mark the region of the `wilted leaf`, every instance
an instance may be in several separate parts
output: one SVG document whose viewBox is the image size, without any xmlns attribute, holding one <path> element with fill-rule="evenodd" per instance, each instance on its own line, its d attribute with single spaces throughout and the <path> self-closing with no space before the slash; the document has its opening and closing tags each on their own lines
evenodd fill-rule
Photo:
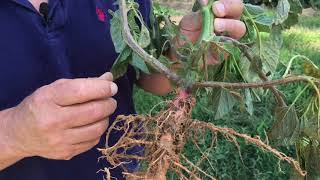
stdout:
<svg viewBox="0 0 320 180">
<path fill-rule="evenodd" d="M 319 180 L 320 178 L 320 150 L 319 141 L 309 139 L 309 140 L 308 144 L 304 145 L 303 145 L 301 141 L 298 144 L 298 154 L 300 158 L 305 170 L 307 171 L 307 175 L 306 177 L 302 177 L 297 174 L 291 179 L 296 180 L 303 180 L 307 179 L 314 180 Z"/>
<path fill-rule="evenodd" d="M 308 173 L 308 179 L 319 180 L 320 178 L 320 151 L 319 142 L 316 143 L 318 144 L 312 144 L 308 147 L 310 147 L 309 154 L 308 152 L 309 155 L 306 160 L 307 167 L 306 168 L 306 169 Z"/>
<path fill-rule="evenodd" d="M 140 28 L 138 24 L 137 25 L 136 17 L 136 13 L 135 15 L 134 10 L 133 12 L 132 10 L 128 12 L 128 24 L 130 28 L 132 34 L 135 40 L 139 39 L 138 38 L 138 35 L 140 31 Z"/>
<path fill-rule="evenodd" d="M 263 67 L 264 74 L 265 73 L 271 73 L 272 76 L 274 74 L 279 63 L 280 54 L 280 50 L 282 46 L 283 41 L 281 31 L 282 30 L 280 26 L 273 26 L 270 33 L 270 37 L 269 40 L 265 41 L 262 41 L 260 55 Z"/>
<path fill-rule="evenodd" d="M 309 61 L 305 61 L 303 64 L 303 68 L 304 74 L 315 78 L 320 78 L 320 70 L 313 62 Z"/>
<path fill-rule="evenodd" d="M 290 10 L 290 4 L 288 0 L 279 0 L 278 3 L 276 10 L 276 15 L 274 19 L 274 24 L 277 25 L 282 24 L 288 17 Z"/>
<path fill-rule="evenodd" d="M 150 36 L 149 31 L 145 25 L 142 25 L 141 28 L 141 30 L 139 38 L 138 43 L 140 47 L 145 48 L 149 46 L 151 42 L 151 40 Z"/>
<path fill-rule="evenodd" d="M 115 80 L 122 76 L 127 72 L 127 70 L 129 63 L 129 56 L 131 55 L 132 51 L 127 45 L 126 47 L 121 53 L 118 57 L 114 64 L 113 65 L 111 69 L 111 73 L 113 74 Z"/>
<path fill-rule="evenodd" d="M 250 90 L 249 89 L 245 89 L 245 104 L 247 112 L 251 115 L 253 115 L 253 108 L 254 110 L 253 105 L 253 101 Z"/>
<path fill-rule="evenodd" d="M 145 63 L 138 54 L 134 53 L 133 52 L 131 65 L 135 67 L 143 72 L 147 74 L 150 74 L 150 72 L 146 64 Z"/>
<path fill-rule="evenodd" d="M 221 89 L 215 90 L 214 90 L 212 98 L 213 107 L 215 114 L 215 119 L 220 119 L 231 111 L 234 106 L 236 102 L 236 99 L 232 96 L 228 90 L 220 88 Z"/>
<path fill-rule="evenodd" d="M 259 28 L 257 29 L 261 32 L 270 32 L 271 27 L 273 23 L 273 18 L 269 16 L 265 15 L 260 15 L 262 16 L 259 16 L 255 18 L 254 19 L 255 22 L 257 27 Z"/>
<path fill-rule="evenodd" d="M 289 0 L 290 4 L 290 13 L 298 14 L 302 13 L 303 7 L 300 1 L 301 0 Z"/>
<path fill-rule="evenodd" d="M 274 74 L 279 63 L 280 51 L 280 50 L 282 44 L 282 40 L 281 33 L 277 34 L 276 32 L 272 32 L 276 30 L 274 29 L 276 28 L 272 28 L 270 37 L 268 40 L 264 40 L 261 42 L 260 51 L 258 46 L 255 46 L 254 49 L 255 54 L 261 58 L 262 68 L 264 73 L 269 73 Z"/>
<path fill-rule="evenodd" d="M 261 14 L 265 13 L 265 10 L 260 6 L 255 5 L 251 4 L 245 4 L 245 7 L 248 12 L 253 16 L 261 15 Z"/>
<path fill-rule="evenodd" d="M 110 33 L 111 31 L 111 36 L 115 49 L 115 50 L 117 53 L 121 53 L 124 49 L 126 46 L 126 44 L 124 40 L 123 41 L 122 32 L 122 26 L 119 11 L 115 11 L 117 12 L 110 12 L 113 17 L 112 16 L 111 22 Z"/>
<path fill-rule="evenodd" d="M 275 141 L 278 145 L 288 146 L 289 145 L 293 145 L 297 139 L 299 135 L 300 125 L 298 117 L 296 111 L 294 107 L 280 107 L 276 109 L 276 111 L 275 116 L 276 120 L 269 134 L 270 139 Z"/>
<path fill-rule="evenodd" d="M 250 4 L 245 4 L 245 7 L 248 12 L 250 15 L 250 17 L 254 22 L 260 32 L 269 32 L 274 21 L 273 17 L 268 14 L 265 9 L 264 9 L 260 6 L 258 6 Z"/>
</svg>

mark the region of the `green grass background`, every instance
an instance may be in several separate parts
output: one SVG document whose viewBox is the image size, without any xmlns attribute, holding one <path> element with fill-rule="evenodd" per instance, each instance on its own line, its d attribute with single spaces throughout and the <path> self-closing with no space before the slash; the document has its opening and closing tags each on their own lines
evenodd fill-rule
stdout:
<svg viewBox="0 0 320 180">
<path fill-rule="evenodd" d="M 205 170 L 218 179 L 242 179 L 246 180 L 255 179 L 267 180 L 272 179 L 290 179 L 290 175 L 291 171 L 290 166 L 285 163 L 281 163 L 269 153 L 265 153 L 254 146 L 246 144 L 245 142 L 239 141 L 240 147 L 240 154 L 236 146 L 220 137 L 214 149 L 208 152 L 208 158 L 211 160 L 204 165 Z M 301 17 L 299 24 L 284 32 L 284 44 L 281 50 L 281 63 L 278 68 L 283 72 L 285 65 L 293 56 L 299 54 L 307 56 L 317 64 L 320 65 L 320 13 L 316 13 L 314 17 Z M 213 120 L 212 116 L 203 111 L 200 105 L 194 109 L 193 116 L 195 118 L 214 123 L 216 125 L 233 128 L 242 133 L 246 133 L 252 135 L 259 135 L 262 139 L 266 139 L 266 133 L 274 120 L 272 116 L 273 101 L 271 95 L 266 95 L 261 102 L 255 104 L 255 111 L 253 116 L 249 116 L 243 112 L 237 111 L 220 120 Z M 137 112 L 143 114 L 148 113 L 157 104 L 170 97 L 160 97 L 149 94 L 138 88 L 135 88 L 134 98 Z M 290 86 L 281 88 L 287 95 L 287 100 L 292 101 L 295 90 Z M 194 147 L 186 147 L 186 155 L 194 159 L 199 158 L 199 154 L 195 151 Z M 294 147 L 288 147 L 286 148 L 279 148 L 288 155 L 295 156 Z M 177 179 L 173 176 L 169 176 L 169 179 Z M 212 137 L 208 136 L 207 140 Z"/>
</svg>

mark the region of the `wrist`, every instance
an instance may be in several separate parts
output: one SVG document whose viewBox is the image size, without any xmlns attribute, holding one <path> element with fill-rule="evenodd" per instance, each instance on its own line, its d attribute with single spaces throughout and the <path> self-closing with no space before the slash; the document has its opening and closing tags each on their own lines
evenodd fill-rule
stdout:
<svg viewBox="0 0 320 180">
<path fill-rule="evenodd" d="M 22 151 L 19 150 L 16 140 L 15 141 L 13 137 L 14 135 L 14 130 L 10 124 L 14 122 L 15 113 L 15 109 L 11 108 L 0 112 L 0 146 L 1 152 L 4 156 L 8 161 L 13 160 L 20 160 L 28 156 L 27 155 L 27 154 Z"/>
</svg>

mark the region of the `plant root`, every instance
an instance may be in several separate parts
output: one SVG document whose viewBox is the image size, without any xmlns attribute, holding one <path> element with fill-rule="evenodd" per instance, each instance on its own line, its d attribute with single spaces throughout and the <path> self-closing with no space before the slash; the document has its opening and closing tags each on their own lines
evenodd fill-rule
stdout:
<svg viewBox="0 0 320 180">
<path fill-rule="evenodd" d="M 216 179 L 200 168 L 203 161 L 208 160 L 206 153 L 202 152 L 202 156 L 197 163 L 193 163 L 183 154 L 183 150 L 188 140 L 193 140 L 193 143 L 196 144 L 197 132 L 199 136 L 208 130 L 214 136 L 210 148 L 214 146 L 217 134 L 220 133 L 228 140 L 234 143 L 238 146 L 236 138 L 242 138 L 247 142 L 255 145 L 261 149 L 271 153 L 281 161 L 285 161 L 292 165 L 297 172 L 303 176 L 307 173 L 302 170 L 298 162 L 266 144 L 258 137 L 252 137 L 246 134 L 237 133 L 234 129 L 218 127 L 213 124 L 191 119 L 191 111 L 195 103 L 195 99 L 182 92 L 173 100 L 168 102 L 167 110 L 162 111 L 154 116 L 150 115 L 146 116 L 134 115 L 125 116 L 121 114 L 111 125 L 106 136 L 106 147 L 100 150 L 104 157 L 111 165 L 111 169 L 115 168 L 120 166 L 123 170 L 123 174 L 127 179 L 134 180 L 142 179 L 149 180 L 166 180 L 166 176 L 169 171 L 175 173 L 181 180 L 188 179 Z M 117 143 L 109 146 L 108 142 L 114 132 L 122 132 L 122 136 Z M 139 171 L 135 172 L 131 172 L 128 166 L 133 161 L 140 161 Z M 105 169 L 107 176 L 107 180 L 111 179 L 109 169 Z M 140 150 L 136 152 L 137 147 Z M 200 149 L 198 145 L 195 146 Z"/>
</svg>

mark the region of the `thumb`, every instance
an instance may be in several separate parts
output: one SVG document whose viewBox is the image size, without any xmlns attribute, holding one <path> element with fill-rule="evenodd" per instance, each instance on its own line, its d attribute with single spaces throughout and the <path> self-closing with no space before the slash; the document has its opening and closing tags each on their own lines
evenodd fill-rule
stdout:
<svg viewBox="0 0 320 180">
<path fill-rule="evenodd" d="M 201 29 L 202 22 L 202 18 L 199 12 L 192 12 L 192 13 L 185 15 L 180 22 L 180 29 L 181 29 L 185 31 L 200 31 Z"/>
<path fill-rule="evenodd" d="M 113 77 L 112 73 L 108 72 L 105 73 L 98 78 L 100 79 L 109 81 L 113 81 Z"/>
</svg>

